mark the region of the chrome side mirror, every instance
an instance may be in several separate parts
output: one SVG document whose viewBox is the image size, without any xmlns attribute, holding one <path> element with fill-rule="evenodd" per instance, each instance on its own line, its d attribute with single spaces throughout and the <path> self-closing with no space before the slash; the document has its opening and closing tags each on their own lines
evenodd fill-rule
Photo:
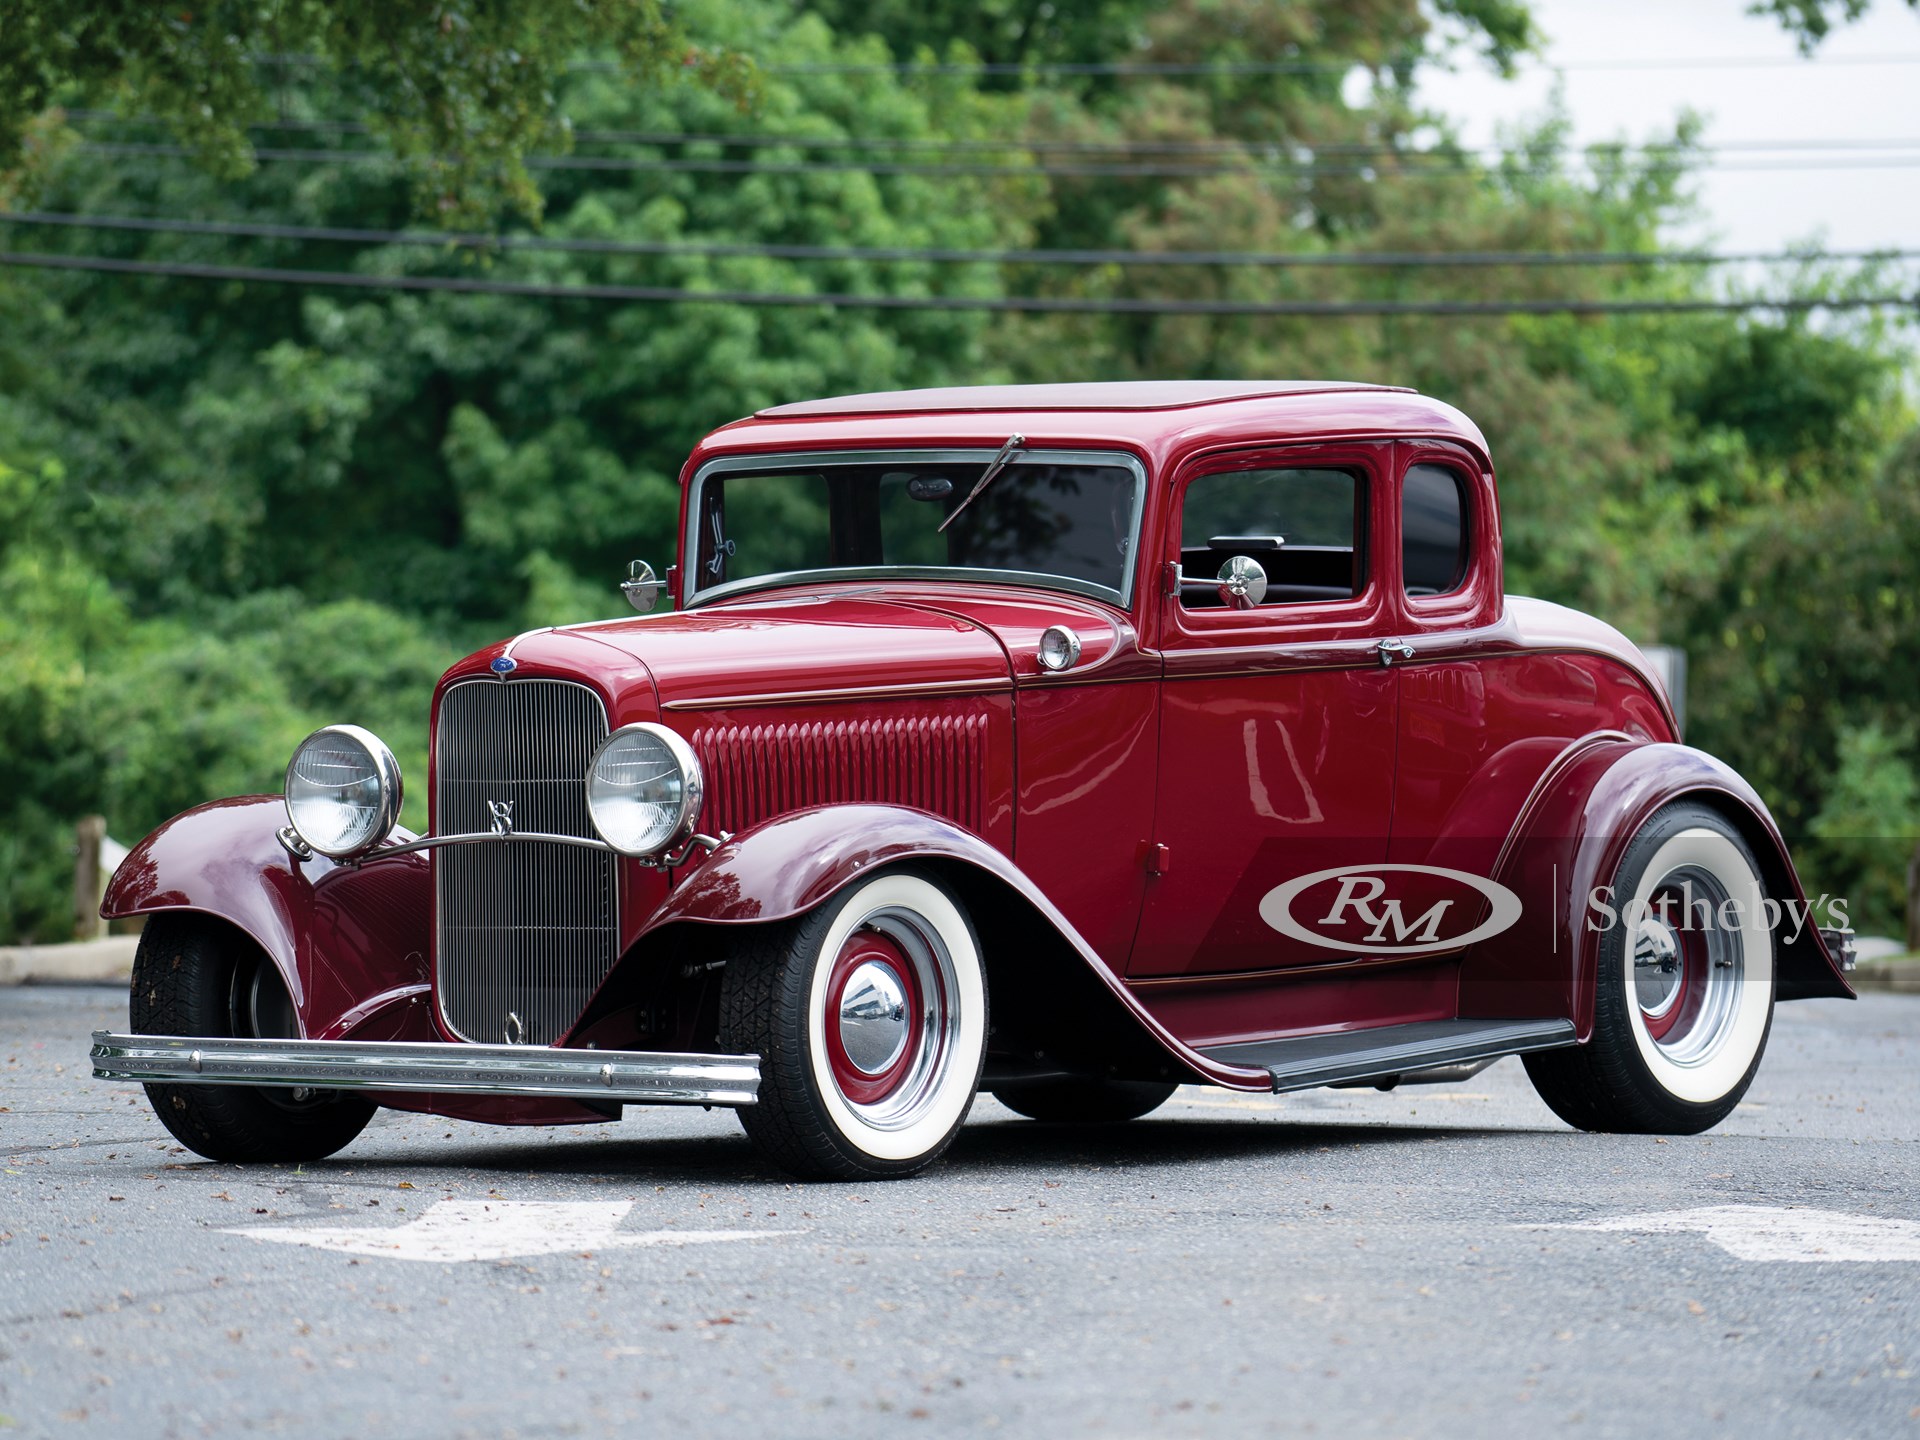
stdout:
<svg viewBox="0 0 1920 1440">
<path fill-rule="evenodd" d="M 635 560 L 630 563 L 629 578 L 621 583 L 620 589 L 634 609 L 642 613 L 650 612 L 657 605 L 660 589 L 660 582 L 649 564 L 642 560 Z"/>
<path fill-rule="evenodd" d="M 1235 609 L 1248 609 L 1256 607 L 1262 602 L 1267 589 L 1267 576 L 1262 566 L 1248 555 L 1234 555 L 1224 564 L 1219 573 L 1218 593 L 1224 606 Z"/>
</svg>

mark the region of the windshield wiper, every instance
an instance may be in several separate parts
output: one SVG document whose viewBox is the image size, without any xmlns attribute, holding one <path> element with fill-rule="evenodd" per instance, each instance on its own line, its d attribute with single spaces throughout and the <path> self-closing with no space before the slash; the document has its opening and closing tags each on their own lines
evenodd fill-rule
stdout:
<svg viewBox="0 0 1920 1440">
<path fill-rule="evenodd" d="M 994 457 L 968 494 L 942 522 L 937 528 L 937 533 L 943 533 L 958 517 L 1011 462 L 1016 452 L 1026 444 L 1025 437 L 1019 434 L 1012 434 Z"/>
</svg>

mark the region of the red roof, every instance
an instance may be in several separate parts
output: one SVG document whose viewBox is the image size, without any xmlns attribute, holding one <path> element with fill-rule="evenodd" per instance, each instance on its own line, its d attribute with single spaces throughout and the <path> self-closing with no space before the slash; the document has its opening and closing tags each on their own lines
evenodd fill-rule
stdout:
<svg viewBox="0 0 1920 1440">
<path fill-rule="evenodd" d="M 1176 409 L 1242 399 L 1360 391 L 1415 393 L 1406 388 L 1344 381 L 1209 381 L 1136 381 L 951 387 L 863 393 L 798 402 L 761 409 L 756 416 L 786 418 L 900 413 L 1095 411 Z"/>
<path fill-rule="evenodd" d="M 700 442 L 682 472 L 683 481 L 708 460 L 724 455 L 866 447 L 875 449 L 937 447 L 996 449 L 1013 433 L 1024 435 L 1030 448 L 1103 449 L 1123 445 L 1156 471 L 1206 448 L 1321 440 L 1370 440 L 1420 436 L 1456 441 L 1487 457 L 1487 444 L 1473 421 L 1449 404 L 1404 387 L 1309 381 L 1165 381 L 960 387 L 852 395 L 773 407 L 713 431 Z"/>
</svg>

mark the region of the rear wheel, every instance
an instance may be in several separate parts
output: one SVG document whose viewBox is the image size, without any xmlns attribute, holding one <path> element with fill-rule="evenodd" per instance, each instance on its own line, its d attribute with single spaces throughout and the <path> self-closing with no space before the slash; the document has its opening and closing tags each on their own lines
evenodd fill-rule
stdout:
<svg viewBox="0 0 1920 1440">
<path fill-rule="evenodd" d="M 1063 1123 L 1116 1123 L 1140 1118 L 1156 1109 L 1171 1097 L 1177 1087 L 1172 1083 L 1119 1081 L 1090 1077 L 1066 1077 L 1035 1081 L 1007 1083 L 990 1091 L 1003 1105 L 1033 1120 Z"/>
<path fill-rule="evenodd" d="M 1600 938 L 1593 1035 L 1585 1046 L 1526 1055 L 1523 1062 L 1542 1099 L 1566 1122 L 1586 1130 L 1635 1133 L 1693 1134 L 1709 1129 L 1733 1110 L 1753 1080 L 1770 1030 L 1775 980 L 1774 934 L 1763 911 L 1764 885 L 1751 849 L 1726 819 L 1710 807 L 1686 801 L 1657 811 L 1629 844 L 1613 882 L 1619 920 Z"/>
<path fill-rule="evenodd" d="M 873 1179 L 911 1175 L 933 1161 L 949 1144 L 969 1111 L 984 1057 L 987 1011 L 985 979 L 977 940 L 964 911 L 943 885 L 919 870 L 884 871 L 853 885 L 806 916 L 752 931 L 728 954 L 721 998 L 721 1044 L 727 1051 L 760 1055 L 759 1102 L 738 1112 L 748 1134 L 773 1163 L 806 1179 Z"/>
<path fill-rule="evenodd" d="M 132 974 L 130 1021 L 135 1034 L 234 1038 L 299 1038 L 294 1006 L 276 967 L 249 938 L 225 925 L 191 913 L 152 916 L 142 933 Z M 184 1145 L 209 1159 L 232 1162 L 300 1162 L 325 1158 L 352 1142 L 378 1107 L 358 1097 L 331 1091 L 154 1083 L 144 1087 L 160 1121 Z"/>
</svg>

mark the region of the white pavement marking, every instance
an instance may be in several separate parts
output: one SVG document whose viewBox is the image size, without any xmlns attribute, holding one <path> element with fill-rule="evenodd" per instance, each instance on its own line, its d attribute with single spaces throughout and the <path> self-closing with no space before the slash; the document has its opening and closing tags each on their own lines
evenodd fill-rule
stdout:
<svg viewBox="0 0 1920 1440">
<path fill-rule="evenodd" d="M 1698 1233 L 1741 1260 L 1780 1262 L 1920 1262 L 1920 1223 L 1911 1220 L 1866 1216 L 1814 1209 L 1743 1205 L 1730 1205 L 1624 1217 L 1585 1223 L 1535 1226 L 1529 1228 L 1658 1233 Z"/>
<path fill-rule="evenodd" d="M 265 1241 L 302 1245 L 358 1255 L 446 1263 L 649 1246 L 670 1246 L 767 1238 L 800 1233 L 793 1231 L 712 1230 L 618 1232 L 633 1202 L 522 1202 L 447 1200 L 437 1203 L 418 1218 L 398 1227 L 253 1227 L 229 1229 L 227 1233 Z"/>
</svg>

